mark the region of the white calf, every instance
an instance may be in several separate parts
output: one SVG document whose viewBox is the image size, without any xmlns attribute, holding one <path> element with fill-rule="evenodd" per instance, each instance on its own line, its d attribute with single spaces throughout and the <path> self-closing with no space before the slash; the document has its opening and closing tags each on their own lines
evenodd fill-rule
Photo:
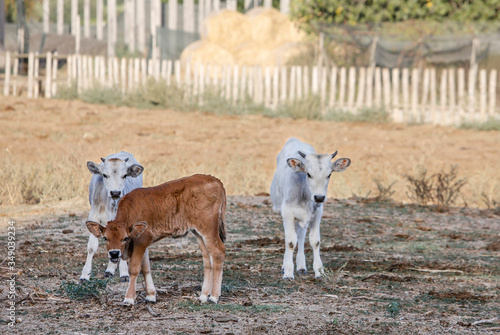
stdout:
<svg viewBox="0 0 500 335">
<path fill-rule="evenodd" d="M 350 164 L 350 158 L 341 158 L 332 163 L 331 160 L 336 156 L 337 152 L 331 155 L 327 154 L 317 154 L 312 146 L 302 142 L 295 138 L 291 138 L 284 146 L 277 158 L 277 168 L 271 186 L 271 196 L 274 211 L 280 211 L 282 215 L 285 234 L 285 251 L 283 263 L 283 279 L 294 279 L 293 253 L 298 243 L 298 249 L 296 259 L 298 274 L 306 274 L 306 264 L 304 250 L 304 244 L 307 228 L 310 227 L 309 237 L 314 256 L 313 267 L 316 277 L 321 277 L 324 270 L 319 251 L 320 241 L 320 223 L 323 211 L 323 203 L 326 199 L 327 191 L 331 173 L 344 171 Z"/>
<path fill-rule="evenodd" d="M 105 226 L 108 221 L 114 220 L 117 212 L 118 203 L 123 196 L 136 188 L 142 187 L 142 173 L 144 168 L 137 161 L 132 154 L 123 151 L 119 153 L 110 155 L 105 158 L 101 158 L 102 162 L 98 165 L 91 161 L 87 162 L 87 166 L 92 175 L 91 181 L 89 187 L 89 200 L 91 207 L 88 220 L 100 223 Z M 98 248 L 98 239 L 92 234 L 90 234 L 88 245 L 88 253 L 86 261 L 81 274 L 80 281 L 89 280 L 92 267 L 92 259 Z M 120 278 L 121 281 L 128 281 L 129 277 L 127 263 L 124 261 L 119 262 Z M 119 263 L 112 263 L 110 260 L 104 276 L 108 277 L 113 276 Z"/>
</svg>

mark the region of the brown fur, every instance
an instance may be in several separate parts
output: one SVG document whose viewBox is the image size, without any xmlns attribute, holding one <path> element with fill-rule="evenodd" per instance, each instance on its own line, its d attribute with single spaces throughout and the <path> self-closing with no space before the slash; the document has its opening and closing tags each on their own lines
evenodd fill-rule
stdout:
<svg viewBox="0 0 500 335">
<path fill-rule="evenodd" d="M 154 187 L 146 188 L 138 188 L 127 194 L 120 201 L 115 220 L 108 222 L 107 227 L 97 226 L 91 222 L 86 223 L 90 230 L 95 236 L 102 235 L 106 237 L 108 250 L 121 250 L 122 259 L 129 259 L 130 284 L 125 299 L 135 299 L 135 283 L 142 263 L 144 263 L 147 249 L 151 244 L 166 237 L 180 237 L 191 231 L 196 237 L 203 255 L 205 272 L 203 285 L 200 299 L 205 301 L 210 294 L 210 301 L 217 302 L 220 295 L 222 276 L 222 267 L 225 256 L 225 248 L 224 243 L 226 236 L 224 221 L 226 206 L 226 194 L 222 183 L 217 178 L 206 175 L 194 175 L 165 183 Z M 154 289 L 145 288 L 148 294 L 154 294 Z M 149 272 L 149 266 L 143 265 L 144 270 Z"/>
</svg>

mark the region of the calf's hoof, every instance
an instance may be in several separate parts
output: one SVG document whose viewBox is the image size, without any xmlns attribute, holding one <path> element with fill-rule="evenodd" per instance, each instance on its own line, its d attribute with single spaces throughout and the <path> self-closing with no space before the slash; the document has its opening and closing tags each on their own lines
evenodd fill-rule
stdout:
<svg viewBox="0 0 500 335">
<path fill-rule="evenodd" d="M 156 303 L 156 295 L 148 295 L 147 297 L 146 295 L 145 301 L 148 303 Z"/>
<path fill-rule="evenodd" d="M 80 278 L 79 281 L 80 284 L 85 284 L 83 283 L 89 282 L 89 279 L 85 278 Z"/>
<path fill-rule="evenodd" d="M 204 294 L 201 294 L 198 299 L 203 302 L 207 302 L 208 300 L 208 296 Z"/>
<path fill-rule="evenodd" d="M 113 277 L 114 275 L 113 273 L 106 271 L 104 274 L 104 278 L 106 278 Z"/>
<path fill-rule="evenodd" d="M 285 281 L 293 281 L 294 279 L 294 277 L 292 276 L 284 276 L 283 279 Z"/>
<path fill-rule="evenodd" d="M 299 269 L 298 271 L 297 269 L 297 274 L 300 275 L 307 275 L 307 270 L 305 269 Z"/>
<path fill-rule="evenodd" d="M 211 297 L 208 299 L 208 303 L 210 303 L 217 304 L 219 299 L 216 297 L 209 296 Z"/>
<path fill-rule="evenodd" d="M 123 302 L 124 306 L 125 305 L 131 306 L 134 305 L 134 299 L 130 298 L 125 298 Z"/>
<path fill-rule="evenodd" d="M 129 276 L 121 276 L 120 278 L 120 282 L 129 282 Z"/>
</svg>

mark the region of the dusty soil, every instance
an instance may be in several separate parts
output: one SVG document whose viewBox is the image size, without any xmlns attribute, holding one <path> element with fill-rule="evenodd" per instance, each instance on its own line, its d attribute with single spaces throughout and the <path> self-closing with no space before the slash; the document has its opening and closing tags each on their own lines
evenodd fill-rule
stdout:
<svg viewBox="0 0 500 335">
<path fill-rule="evenodd" d="M 423 166 L 431 173 L 449 169 L 450 165 L 457 165 L 459 177 L 466 177 L 468 181 L 457 201 L 456 206 L 485 207 L 483 193 L 492 201 L 500 201 L 500 131 L 483 132 L 425 125 L 409 126 L 393 124 L 343 123 L 262 117 L 254 115 L 230 116 L 130 108 L 88 104 L 78 101 L 44 100 L 31 100 L 3 96 L 0 100 L 0 160 L 6 164 L 0 173 L 0 216 L 15 217 L 24 214 L 58 213 L 62 210 L 83 210 L 88 208 L 87 195 L 90 175 L 86 167 L 87 160 L 98 161 L 100 157 L 123 150 L 133 153 L 145 167 L 144 184 L 149 186 L 194 173 L 208 173 L 220 177 L 230 195 L 253 195 L 269 192 L 277 155 L 286 140 L 293 136 L 310 143 L 321 153 L 339 151 L 338 157 L 349 157 L 353 162 L 347 171 L 333 176 L 328 195 L 334 198 L 348 198 L 354 194 L 360 196 L 377 196 L 376 178 L 385 188 L 395 181 L 393 199 L 408 202 L 405 174 L 415 175 L 418 166 Z M 38 202 L 39 206 L 24 206 Z"/>
<path fill-rule="evenodd" d="M 489 198 L 499 200 L 500 134 L 429 126 L 380 125 L 325 122 L 245 116 L 224 116 L 91 105 L 76 101 L 38 100 L 2 98 L 0 102 L 0 161 L 4 162 L 0 171 L 0 230 L 0 244 L 7 256 L 7 228 L 9 219 L 16 221 L 16 325 L 9 329 L 6 308 L 1 311 L 0 327 L 16 334 L 86 333 L 115 334 L 183 333 L 286 334 L 425 334 L 448 333 L 457 334 L 494 333 L 500 330 L 498 317 L 500 288 L 500 220 L 498 209 L 470 209 L 481 204 L 481 193 L 485 192 Z M 145 305 L 143 287 L 139 285 L 138 303 L 130 309 L 121 305 L 126 287 L 116 276 L 107 282 L 103 291 L 87 290 L 76 284 L 86 257 L 87 232 L 83 224 L 88 214 L 87 189 L 89 176 L 84 163 L 120 150 L 132 152 L 145 166 L 145 186 L 196 172 L 211 173 L 221 178 L 229 192 L 227 219 L 228 238 L 222 297 L 219 305 L 201 304 L 196 300 L 202 280 L 201 255 L 192 239 L 185 245 L 176 240 L 165 240 L 152 247 L 151 255 L 154 280 L 159 291 L 157 304 Z M 350 168 L 332 181 L 321 228 L 323 261 L 328 275 L 320 281 L 313 278 L 311 249 L 306 250 L 309 273 L 290 282 L 282 280 L 280 270 L 284 249 L 281 217 L 271 210 L 269 196 L 252 196 L 268 192 L 277 154 L 285 141 L 292 135 L 312 143 L 320 153 L 338 150 L 341 157 L 350 157 L 353 162 Z M 450 212 L 438 213 L 432 208 L 400 203 L 407 200 L 403 173 L 414 173 L 416 164 L 423 164 L 432 172 L 457 164 L 461 175 L 469 179 L 458 205 L 465 201 L 470 208 L 452 208 Z M 377 195 L 372 178 L 379 178 L 387 185 L 396 179 L 395 202 L 377 202 L 366 197 Z M 3 258 L 0 267 L 0 300 L 5 307 L 9 301 L 9 258 Z M 101 284 L 106 261 L 102 248 L 94 261 L 94 284 Z M 27 197 L 20 185 L 33 187 L 34 191 L 51 190 Z M 34 204 L 26 204 L 31 198 L 39 201 Z"/>
<path fill-rule="evenodd" d="M 8 330 L 15 334 L 91 334 L 208 334 L 439 334 L 493 334 L 500 330 L 498 315 L 500 304 L 499 213 L 489 210 L 454 209 L 448 213 L 437 213 L 429 208 L 393 203 L 378 203 L 367 200 L 329 200 L 326 205 L 322 226 L 322 258 L 328 274 L 321 280 L 315 280 L 312 268 L 312 251 L 306 246 L 309 273 L 292 281 L 282 281 L 280 269 L 284 250 L 281 217 L 272 211 L 269 197 L 229 197 L 226 221 L 228 230 L 227 255 L 224 270 L 222 297 L 218 305 L 200 303 L 197 299 L 203 277 L 201 256 L 193 237 L 184 245 L 177 240 L 164 240 L 153 246 L 150 253 L 154 280 L 159 292 L 156 304 L 146 304 L 141 277 L 137 302 L 132 308 L 121 305 L 126 287 L 116 276 L 108 281 L 105 291 L 87 291 L 97 295 L 84 299 L 77 291 L 77 281 L 85 259 L 87 234 L 82 222 L 86 217 L 85 211 L 67 215 L 43 217 L 17 227 L 16 267 L 17 271 L 16 292 L 17 324 Z M 94 278 L 101 279 L 107 262 L 102 248 L 94 261 Z M 0 300 L 7 304 L 7 290 L 3 285 Z M 2 281 L 7 281 L 5 263 L 2 267 Z M 2 312 L 2 328 L 6 329 L 6 314 Z M 2 235 L 2 245 L 6 245 L 6 236 Z"/>
</svg>

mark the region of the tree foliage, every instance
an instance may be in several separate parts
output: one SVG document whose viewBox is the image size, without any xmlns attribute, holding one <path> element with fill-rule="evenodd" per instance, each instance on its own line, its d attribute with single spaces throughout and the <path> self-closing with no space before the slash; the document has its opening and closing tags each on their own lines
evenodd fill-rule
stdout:
<svg viewBox="0 0 500 335">
<path fill-rule="evenodd" d="M 307 31 L 311 31 L 311 23 L 316 22 L 352 25 L 391 22 L 400 22 L 410 20 L 430 20 L 441 22 L 450 20 L 463 23 L 476 22 L 492 22 L 500 20 L 500 0 L 293 0 L 291 4 L 291 15 Z"/>
</svg>

